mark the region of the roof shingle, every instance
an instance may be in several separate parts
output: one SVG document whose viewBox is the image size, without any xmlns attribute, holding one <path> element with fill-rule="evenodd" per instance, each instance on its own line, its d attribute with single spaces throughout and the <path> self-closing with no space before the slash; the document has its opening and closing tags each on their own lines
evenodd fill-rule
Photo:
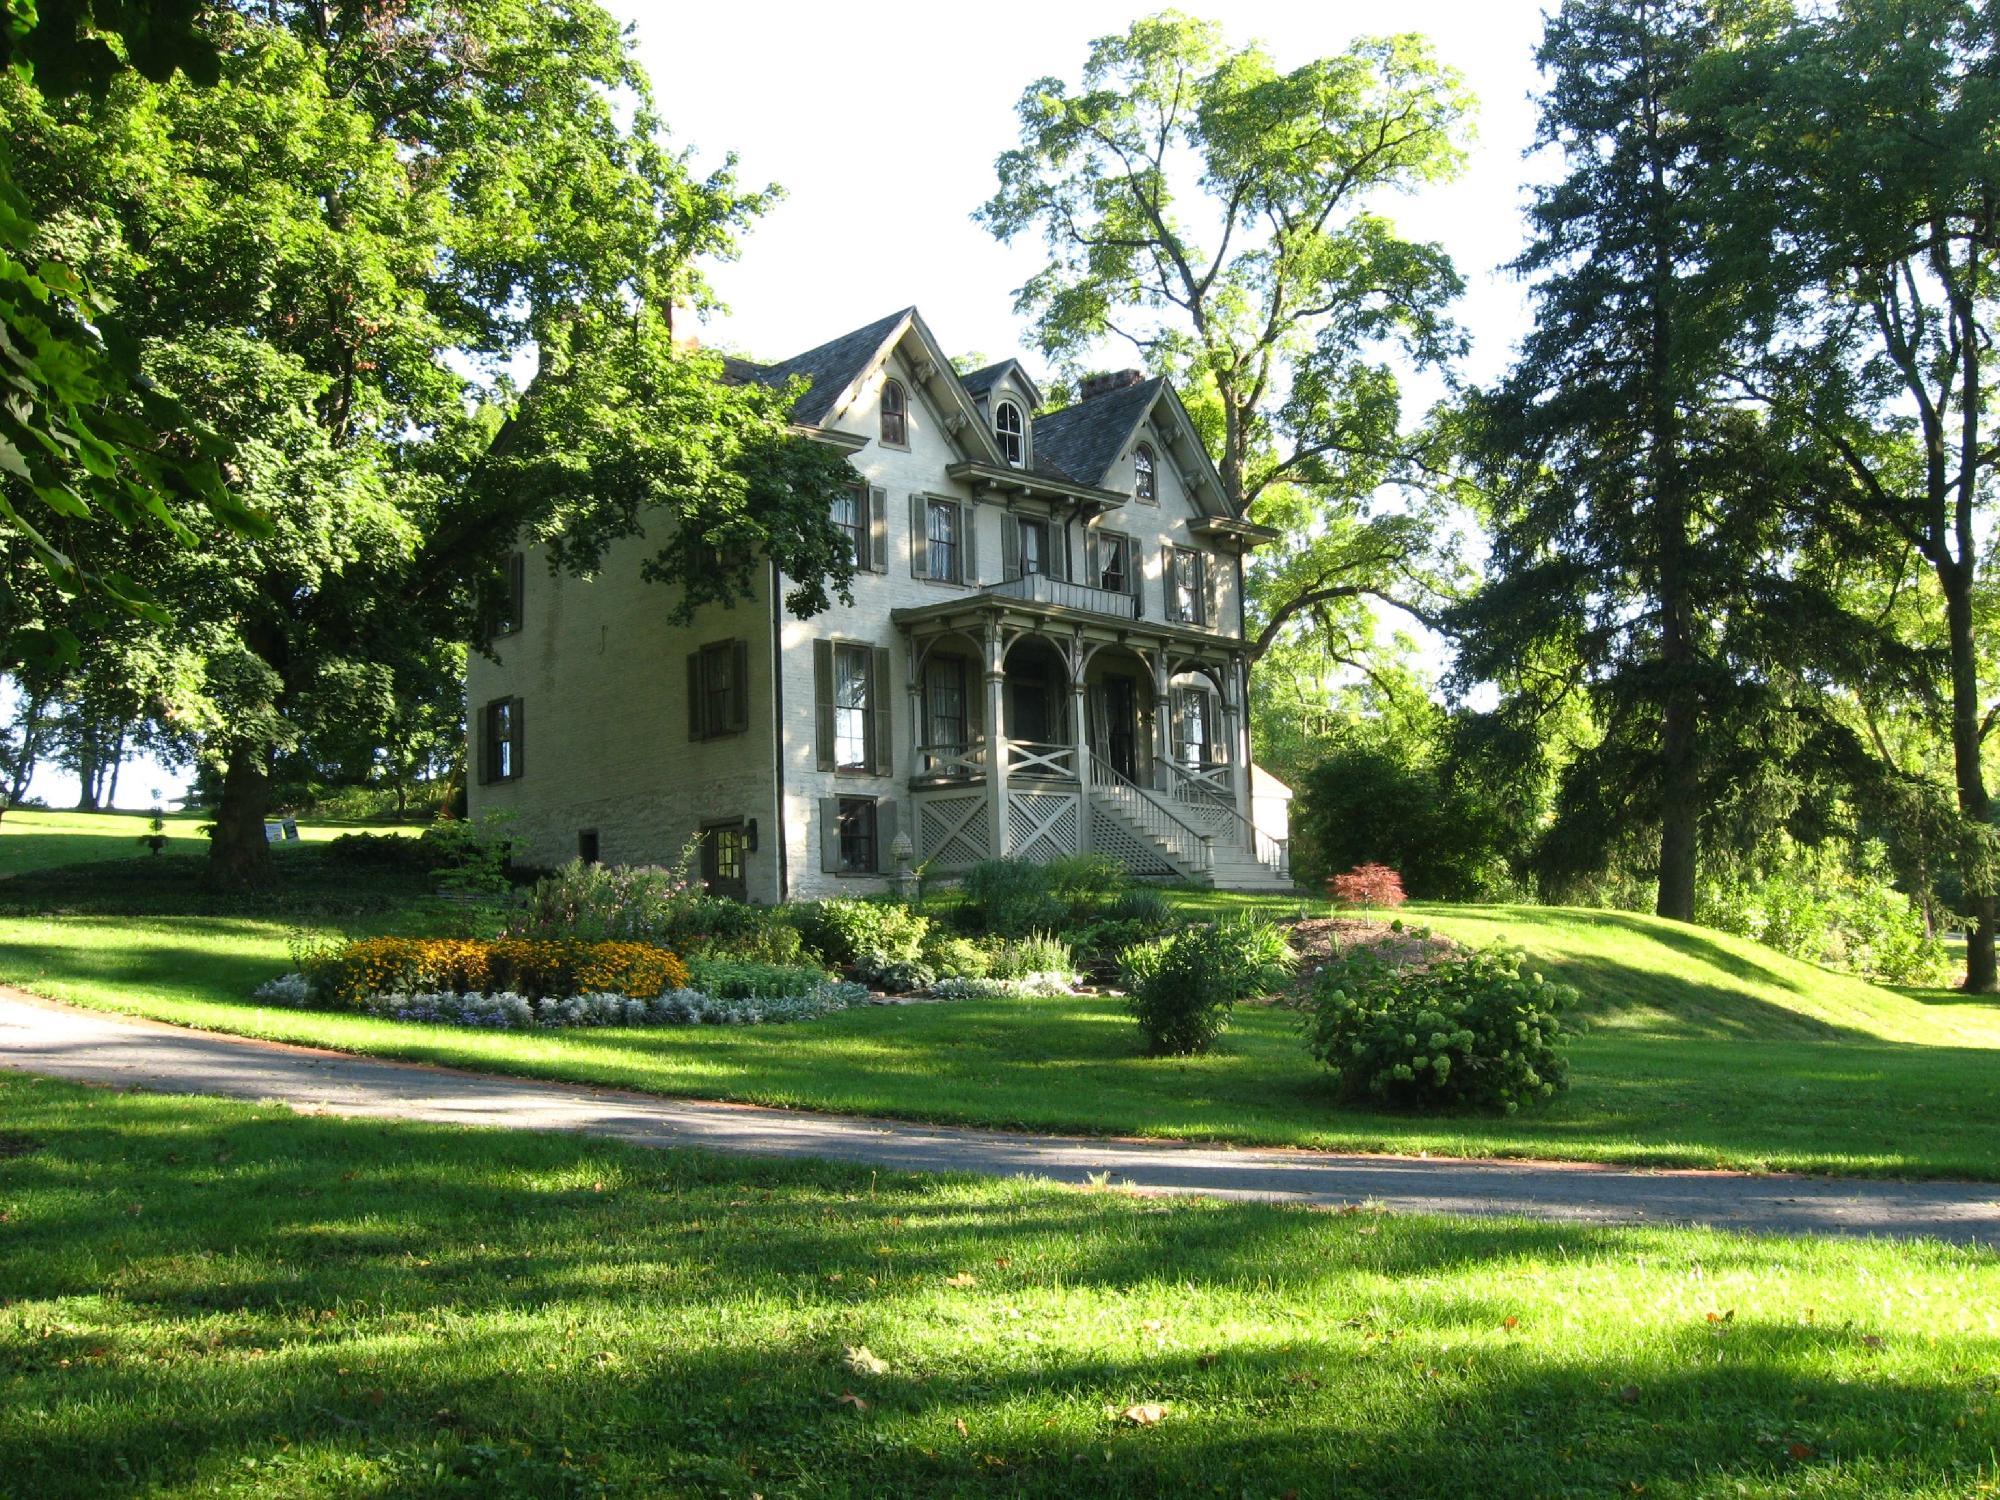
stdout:
<svg viewBox="0 0 2000 1500">
<path fill-rule="evenodd" d="M 1156 377 L 1036 418 L 1032 427 L 1036 466 L 1051 465 L 1078 484 L 1103 488 L 1104 478 L 1164 385 L 1164 379 Z"/>
</svg>

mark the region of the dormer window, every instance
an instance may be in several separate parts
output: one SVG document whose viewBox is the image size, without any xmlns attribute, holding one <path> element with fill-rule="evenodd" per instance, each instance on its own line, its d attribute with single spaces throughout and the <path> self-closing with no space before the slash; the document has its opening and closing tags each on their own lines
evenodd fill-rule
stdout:
<svg viewBox="0 0 2000 1500">
<path fill-rule="evenodd" d="M 901 447 L 907 446 L 907 400 L 904 387 L 894 379 L 885 382 L 880 403 L 880 440 L 883 444 Z"/>
<path fill-rule="evenodd" d="M 1150 446 L 1142 443 L 1136 448 L 1134 456 L 1134 498 L 1143 503 L 1157 503 L 1155 467 L 1155 456 Z"/>
<path fill-rule="evenodd" d="M 1011 401 L 1002 401 L 996 407 L 994 423 L 996 439 L 1002 454 L 1008 464 L 1018 467 L 1023 465 L 1025 457 L 1025 421 L 1020 407 Z"/>
</svg>

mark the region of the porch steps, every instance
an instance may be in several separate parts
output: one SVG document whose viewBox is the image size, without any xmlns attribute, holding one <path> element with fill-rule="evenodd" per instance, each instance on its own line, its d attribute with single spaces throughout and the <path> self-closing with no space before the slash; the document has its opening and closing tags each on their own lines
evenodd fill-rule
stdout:
<svg viewBox="0 0 2000 1500">
<path fill-rule="evenodd" d="M 1241 857 L 1240 850 L 1219 850 L 1209 871 L 1207 883 L 1218 889 L 1276 894 L 1291 894 L 1296 888 L 1292 878 L 1280 874 L 1267 864 Z"/>
</svg>

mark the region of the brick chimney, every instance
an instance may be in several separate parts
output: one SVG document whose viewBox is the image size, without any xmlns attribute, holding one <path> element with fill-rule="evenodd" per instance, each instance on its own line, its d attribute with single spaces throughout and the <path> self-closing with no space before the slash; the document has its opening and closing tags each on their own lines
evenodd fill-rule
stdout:
<svg viewBox="0 0 2000 1500">
<path fill-rule="evenodd" d="M 1141 370 L 1127 369 L 1121 371 L 1088 375 L 1081 382 L 1079 400 L 1088 401 L 1103 395 L 1134 386 L 1142 382 L 1145 378 Z"/>
</svg>

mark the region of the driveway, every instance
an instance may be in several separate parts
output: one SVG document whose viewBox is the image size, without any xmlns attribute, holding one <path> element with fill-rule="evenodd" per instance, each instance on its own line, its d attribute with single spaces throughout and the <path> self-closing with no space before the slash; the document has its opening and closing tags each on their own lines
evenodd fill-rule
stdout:
<svg viewBox="0 0 2000 1500">
<path fill-rule="evenodd" d="M 454 1125 L 575 1131 L 652 1147 L 691 1147 L 765 1157 L 835 1159 L 884 1169 L 1043 1178 L 1073 1184 L 1096 1180 L 1145 1191 L 1332 1206 L 1369 1203 L 1397 1212 L 1520 1216 L 1581 1224 L 1696 1224 L 1750 1231 L 1937 1238 L 1962 1243 L 2000 1244 L 2000 1185 L 1617 1169 L 1580 1165 L 1334 1154 L 1292 1150 L 1236 1149 L 1083 1137 L 1049 1137 L 665 1098 L 591 1087 L 482 1075 L 202 1032 L 64 1006 L 0 988 L 0 1067 L 85 1083 L 283 1103 L 301 1111 Z"/>
</svg>

